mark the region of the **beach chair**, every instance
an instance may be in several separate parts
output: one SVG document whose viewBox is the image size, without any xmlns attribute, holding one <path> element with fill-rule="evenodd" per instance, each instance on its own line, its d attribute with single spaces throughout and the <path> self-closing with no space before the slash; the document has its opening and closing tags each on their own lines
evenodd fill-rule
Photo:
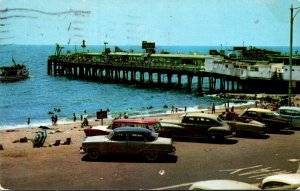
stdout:
<svg viewBox="0 0 300 191">
<path fill-rule="evenodd" d="M 61 143 L 61 145 L 70 145 L 71 143 L 71 138 L 69 137 L 70 138 L 66 138 L 66 141 Z"/>
<path fill-rule="evenodd" d="M 33 148 L 40 147 L 42 147 L 45 142 L 45 141 L 47 137 L 47 135 L 46 130 L 42 130 L 38 131 L 38 132 L 33 140 Z"/>
</svg>

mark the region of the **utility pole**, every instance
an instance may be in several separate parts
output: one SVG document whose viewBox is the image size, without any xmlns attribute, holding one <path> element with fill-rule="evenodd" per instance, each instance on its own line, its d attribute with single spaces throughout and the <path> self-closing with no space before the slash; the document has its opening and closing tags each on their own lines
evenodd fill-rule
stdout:
<svg viewBox="0 0 300 191">
<path fill-rule="evenodd" d="M 292 86 L 292 51 L 293 47 L 292 49 L 293 43 L 293 5 L 292 4 L 290 10 L 291 10 L 290 27 L 290 49 L 289 53 L 290 51 L 289 58 L 289 81 L 288 98 L 288 106 L 291 106 L 291 102 Z"/>
<path fill-rule="evenodd" d="M 293 23 L 294 19 L 299 12 L 300 11 L 300 7 L 294 8 L 293 9 L 293 5 L 292 3 L 290 10 L 291 10 L 290 23 L 290 46 L 289 63 L 289 73 L 290 71 L 289 77 L 289 81 L 288 98 L 288 104 L 289 106 L 293 105 L 291 104 L 292 88 L 292 67 L 293 57 L 292 59 L 293 53 Z M 293 10 L 295 9 L 295 10 L 298 9 L 298 10 L 294 16 Z"/>
</svg>

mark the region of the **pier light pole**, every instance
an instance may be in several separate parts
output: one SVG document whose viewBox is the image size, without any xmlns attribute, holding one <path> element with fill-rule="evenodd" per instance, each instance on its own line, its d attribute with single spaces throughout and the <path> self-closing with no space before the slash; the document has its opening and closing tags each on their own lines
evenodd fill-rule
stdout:
<svg viewBox="0 0 300 191">
<path fill-rule="evenodd" d="M 292 64 L 293 48 L 293 23 L 294 19 L 299 12 L 300 11 L 300 7 L 293 8 L 293 5 L 292 4 L 290 10 L 291 10 L 290 27 L 290 47 L 289 64 L 289 68 L 290 72 L 289 77 L 289 83 L 288 100 L 288 105 L 291 106 L 291 102 L 292 86 Z M 296 14 L 294 15 L 293 11 L 296 10 L 297 10 Z"/>
</svg>

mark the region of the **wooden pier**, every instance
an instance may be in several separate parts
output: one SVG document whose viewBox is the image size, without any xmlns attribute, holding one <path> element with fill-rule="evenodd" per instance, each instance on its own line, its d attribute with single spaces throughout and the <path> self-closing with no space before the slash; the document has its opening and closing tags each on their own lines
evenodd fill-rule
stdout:
<svg viewBox="0 0 300 191">
<path fill-rule="evenodd" d="M 288 81 L 283 80 L 275 74 L 273 79 L 253 78 L 249 78 L 245 79 L 240 76 L 227 74 L 226 72 L 210 70 L 210 71 L 205 70 L 205 64 L 207 60 L 213 61 L 214 57 L 210 55 L 184 54 L 155 53 L 155 43 L 150 43 L 143 40 L 141 48 L 145 49 L 144 53 L 125 52 L 119 51 L 115 52 L 111 52 L 109 48 L 105 48 L 104 52 L 80 52 L 61 54 L 62 47 L 57 44 L 55 54 L 49 56 L 47 65 L 48 75 L 59 76 L 63 76 L 74 79 L 79 79 L 97 81 L 108 83 L 133 84 L 142 87 L 147 87 L 151 88 L 156 87 L 168 89 L 184 89 L 189 92 L 208 93 L 227 93 L 225 92 L 237 93 L 241 92 L 246 93 L 287 93 Z M 85 49 L 85 41 L 83 40 L 82 48 Z"/>
<path fill-rule="evenodd" d="M 194 55 L 170 54 L 122 53 L 79 53 L 63 55 L 53 55 L 48 57 L 48 75 L 63 76 L 72 78 L 113 83 L 135 84 L 144 87 L 157 87 L 166 88 L 185 89 L 189 92 L 193 91 L 214 93 L 221 92 L 236 92 L 243 91 L 247 88 L 243 82 L 239 78 L 231 76 L 217 74 L 212 72 L 206 72 L 204 69 L 204 61 L 212 56 Z"/>
</svg>

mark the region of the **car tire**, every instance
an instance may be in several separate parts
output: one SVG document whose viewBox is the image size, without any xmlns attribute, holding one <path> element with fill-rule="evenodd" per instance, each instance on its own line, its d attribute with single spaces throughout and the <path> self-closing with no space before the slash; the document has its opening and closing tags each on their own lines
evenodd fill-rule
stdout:
<svg viewBox="0 0 300 191">
<path fill-rule="evenodd" d="M 91 148 L 93 149 L 89 149 L 88 152 L 88 156 L 91 160 L 95 160 L 99 158 L 100 154 L 99 150 L 95 148 Z"/>
<path fill-rule="evenodd" d="M 151 153 L 146 153 L 145 156 L 148 161 L 156 161 L 158 158 L 158 154 L 154 152 L 149 152 Z"/>
</svg>

